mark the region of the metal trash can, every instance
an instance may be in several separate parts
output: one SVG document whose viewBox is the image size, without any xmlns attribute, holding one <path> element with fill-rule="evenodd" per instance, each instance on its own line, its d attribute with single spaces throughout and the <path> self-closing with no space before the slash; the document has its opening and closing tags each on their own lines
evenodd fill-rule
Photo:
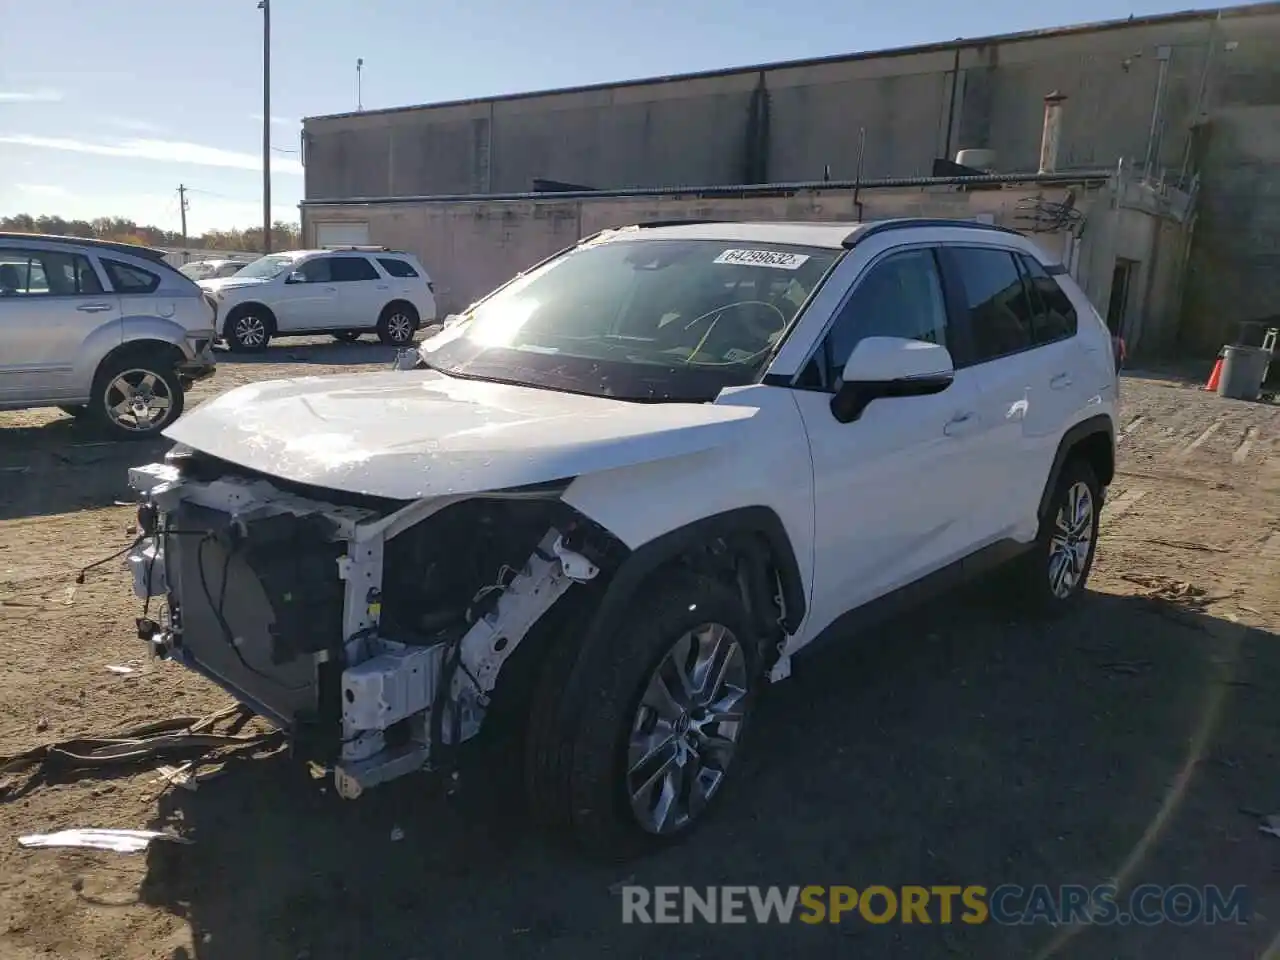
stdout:
<svg viewBox="0 0 1280 960">
<path fill-rule="evenodd" d="M 1259 347 L 1227 344 L 1224 348 L 1221 375 L 1217 393 L 1223 397 L 1252 401 L 1258 398 L 1271 356 L 1270 350 Z"/>
</svg>

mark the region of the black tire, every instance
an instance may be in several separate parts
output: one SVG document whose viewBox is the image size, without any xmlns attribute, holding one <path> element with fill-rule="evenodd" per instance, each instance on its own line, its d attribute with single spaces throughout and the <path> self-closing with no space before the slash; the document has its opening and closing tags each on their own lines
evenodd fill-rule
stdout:
<svg viewBox="0 0 1280 960">
<path fill-rule="evenodd" d="M 555 645 L 547 659 L 533 698 L 526 751 L 526 790 L 534 820 L 572 841 L 591 856 L 609 860 L 629 859 L 682 838 L 706 820 L 741 762 L 742 741 L 762 679 L 757 647 L 748 616 L 735 592 L 705 577 L 682 573 L 662 577 L 647 584 L 606 642 L 581 646 L 569 638 Z M 742 719 L 723 726 L 685 714 L 683 738 L 698 738 L 704 722 L 737 744 L 704 806 L 684 821 L 672 820 L 666 833 L 642 825 L 641 814 L 632 807 L 628 750 L 650 682 L 671 651 L 701 624 L 720 624 L 732 636 L 741 659 L 742 694 L 735 706 Z M 681 731 L 679 722 L 652 728 L 651 737 Z M 695 756 L 695 781 L 710 770 Z M 675 768 L 680 776 L 688 777 L 687 760 Z"/>
<path fill-rule="evenodd" d="M 82 418 L 90 411 L 87 405 L 59 405 L 58 409 L 70 416 L 77 419 Z"/>
<path fill-rule="evenodd" d="M 333 333 L 332 336 L 335 341 L 342 343 L 352 343 L 359 339 L 362 334 L 358 331 L 347 330 Z"/>
<path fill-rule="evenodd" d="M 88 412 L 96 423 L 109 435 L 117 439 L 139 440 L 155 438 L 182 414 L 185 404 L 185 394 L 175 368 L 178 357 L 175 351 L 148 347 L 123 351 L 105 360 L 95 375 Z M 121 410 L 129 398 L 122 390 L 126 382 L 140 401 L 128 410 Z M 156 401 L 165 403 L 162 408 Z"/>
<path fill-rule="evenodd" d="M 1095 472 L 1084 457 L 1074 456 L 1065 461 L 1040 525 L 1034 546 L 1017 560 L 1014 570 L 1016 599 L 1025 611 L 1039 615 L 1058 616 L 1072 609 L 1083 595 L 1096 552 L 1102 496 L 1101 488 Z M 1060 519 L 1070 526 L 1071 512 L 1081 491 L 1087 492 L 1088 518 L 1069 529 L 1060 529 Z M 1070 559 L 1065 568 L 1059 562 L 1060 546 L 1065 543 L 1070 548 L 1065 555 Z"/>
<path fill-rule="evenodd" d="M 275 318 L 267 308 L 257 304 L 243 304 L 230 311 L 224 324 L 223 333 L 229 348 L 234 352 L 250 353 L 265 350 L 276 330 Z"/>
<path fill-rule="evenodd" d="M 413 306 L 400 300 L 387 305 L 379 317 L 376 328 L 378 336 L 383 344 L 391 346 L 406 346 L 411 343 L 419 325 L 419 314 Z"/>
</svg>

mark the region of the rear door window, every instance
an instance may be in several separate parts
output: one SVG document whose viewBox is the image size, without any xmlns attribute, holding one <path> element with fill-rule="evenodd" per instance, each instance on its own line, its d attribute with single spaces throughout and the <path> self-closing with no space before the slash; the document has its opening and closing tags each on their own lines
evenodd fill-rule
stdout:
<svg viewBox="0 0 1280 960">
<path fill-rule="evenodd" d="M 1034 344 L 1032 310 L 1013 253 L 1001 249 L 972 247 L 949 247 L 948 252 L 962 285 L 968 310 L 975 362 L 980 363 L 1028 349 Z"/>
<path fill-rule="evenodd" d="M 379 278 L 377 272 L 367 258 L 355 256 L 335 256 L 330 259 L 331 282 L 354 282 L 375 280 Z"/>
<path fill-rule="evenodd" d="M 0 253 L 0 297 L 23 296 L 78 296 L 103 293 L 102 284 L 89 259 L 83 255 L 49 251 L 12 249 L 2 249 Z"/>
</svg>

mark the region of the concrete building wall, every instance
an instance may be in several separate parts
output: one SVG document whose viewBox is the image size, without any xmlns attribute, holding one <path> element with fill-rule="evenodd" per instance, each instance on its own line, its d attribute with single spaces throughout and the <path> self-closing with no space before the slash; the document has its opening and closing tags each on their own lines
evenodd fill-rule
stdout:
<svg viewBox="0 0 1280 960">
<path fill-rule="evenodd" d="M 370 241 L 417 254 L 432 275 L 441 314 L 459 311 L 518 272 L 601 229 L 652 220 L 683 219 L 857 221 L 859 209 L 849 190 L 808 192 L 790 197 L 746 198 L 648 197 L 572 200 L 410 202 L 306 207 L 303 227 L 305 244 L 314 244 L 315 222 L 368 223 Z M 1033 198 L 1060 204 L 1067 197 L 1067 188 L 1026 186 L 984 191 L 937 189 L 865 190 L 860 197 L 862 217 L 867 220 L 909 216 L 961 219 L 976 218 L 1027 230 L 1025 202 Z M 1115 220 L 1121 212 L 1135 218 L 1128 242 L 1140 260 L 1149 255 L 1138 247 L 1152 234 L 1142 226 L 1147 214 L 1112 209 L 1109 188 L 1074 188 L 1075 203 L 1090 218 L 1081 260 L 1110 264 L 1118 241 Z M 1032 235 L 1052 258 L 1065 261 L 1070 253 L 1068 233 L 1055 231 Z M 1100 267 L 1081 280 L 1094 303 L 1106 303 L 1111 271 Z"/>
<path fill-rule="evenodd" d="M 827 166 L 835 179 L 853 178 L 857 170 L 860 130 L 865 130 L 864 176 L 871 178 L 927 175 L 935 158 L 969 146 L 995 149 L 1001 170 L 1035 170 L 1039 156 L 1043 95 L 1055 90 L 1067 95 L 1060 162 L 1062 169 L 1110 168 L 1122 156 L 1139 163 L 1146 157 L 1163 47 L 1169 53 L 1155 166 L 1180 170 L 1211 46 L 1222 38 L 1238 40 L 1233 62 L 1241 79 L 1275 67 L 1280 51 L 1272 39 L 1280 29 L 1280 4 L 1264 4 L 1252 10 L 1232 11 L 1217 25 L 1210 14 L 1138 20 L 1131 24 L 1038 34 L 908 51 L 482 101 L 307 119 L 304 125 L 307 199 L 524 192 L 539 177 L 605 189 L 819 180 Z M 1222 87 L 1223 102 L 1273 95 L 1270 83 L 1236 79 Z"/>
</svg>

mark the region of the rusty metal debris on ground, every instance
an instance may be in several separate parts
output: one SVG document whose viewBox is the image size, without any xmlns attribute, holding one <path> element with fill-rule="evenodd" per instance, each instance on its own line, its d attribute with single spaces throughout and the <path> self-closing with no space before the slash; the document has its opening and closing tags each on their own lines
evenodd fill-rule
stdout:
<svg viewBox="0 0 1280 960">
<path fill-rule="evenodd" d="M 172 755 L 204 754 L 217 750 L 235 750 L 266 745 L 280 736 L 278 730 L 260 734 L 216 733 L 213 727 L 224 721 L 231 721 L 232 728 L 237 731 L 252 714 L 238 704 L 205 717 L 181 717 L 144 724 L 106 737 L 79 737 L 43 745 L 13 756 L 0 756 L 0 776 L 36 769 L 46 773 L 57 770 L 95 768 L 138 763 Z"/>
<path fill-rule="evenodd" d="M 30 848 L 71 847 L 97 849 L 123 853 L 134 853 L 146 850 L 153 840 L 160 839 L 179 843 L 190 844 L 192 840 L 160 831 L 121 829 L 80 828 L 61 831 L 49 834 L 37 834 L 21 836 L 17 839 L 21 846 Z"/>
</svg>

